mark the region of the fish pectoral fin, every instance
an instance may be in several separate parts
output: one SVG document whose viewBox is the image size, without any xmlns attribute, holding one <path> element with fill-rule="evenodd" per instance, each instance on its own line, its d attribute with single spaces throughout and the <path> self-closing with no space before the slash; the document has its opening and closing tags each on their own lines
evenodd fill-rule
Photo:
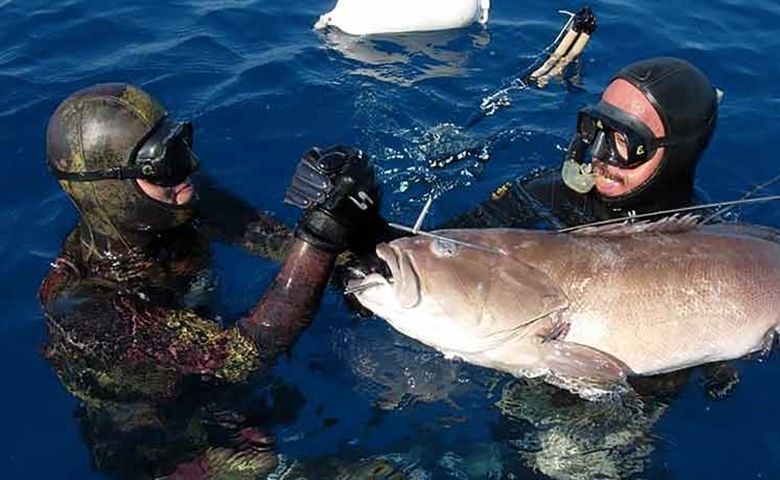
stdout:
<svg viewBox="0 0 780 480">
<path fill-rule="evenodd" d="M 625 379 L 631 371 L 623 362 L 609 354 L 594 348 L 570 342 L 555 340 L 549 340 L 539 344 L 540 351 L 543 356 L 543 363 L 548 369 L 548 373 L 544 376 L 547 382 L 567 390 L 585 399 L 601 401 L 619 399 L 632 390 Z"/>
</svg>

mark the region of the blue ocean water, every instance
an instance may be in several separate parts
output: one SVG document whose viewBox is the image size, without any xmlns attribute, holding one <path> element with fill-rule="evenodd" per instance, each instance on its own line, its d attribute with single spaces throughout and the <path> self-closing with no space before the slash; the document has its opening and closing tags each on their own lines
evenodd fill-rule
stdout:
<svg viewBox="0 0 780 480">
<path fill-rule="evenodd" d="M 250 202 L 293 223 L 298 212 L 282 204 L 284 189 L 300 155 L 311 146 L 347 143 L 362 146 L 375 159 L 386 194 L 384 209 L 396 221 L 412 223 L 428 193 L 438 196 L 428 220 L 432 225 L 474 205 L 500 184 L 532 168 L 558 164 L 579 107 L 596 100 L 613 73 L 631 61 L 657 55 L 681 56 L 699 66 L 724 93 L 718 129 L 698 171 L 698 185 L 714 200 L 734 200 L 779 173 L 775 141 L 780 133 L 780 36 L 780 5 L 775 1 L 696 0 L 676 1 L 601 0 L 588 3 L 600 21 L 595 35 L 565 83 L 554 82 L 542 90 L 516 87 L 513 82 L 554 38 L 565 20 L 557 9 L 578 10 L 583 3 L 494 0 L 488 28 L 370 40 L 314 32 L 311 27 L 319 14 L 332 8 L 333 0 L 136 1 L 0 1 L 0 325 L 0 479 L 105 478 L 94 470 L 73 414 L 76 404 L 38 352 L 45 338 L 45 323 L 35 297 L 36 290 L 77 215 L 44 166 L 44 134 L 49 115 L 71 91 L 102 81 L 135 82 L 163 101 L 175 116 L 195 121 L 196 145 L 204 169 Z M 479 381 L 482 373 L 456 367 L 429 351 L 414 349 L 378 321 L 357 323 L 335 292 L 330 292 L 323 309 L 294 350 L 273 372 L 297 388 L 307 400 L 294 421 L 278 429 L 281 452 L 289 456 L 413 453 L 422 471 L 476 478 L 514 470 L 518 478 L 544 477 L 522 461 L 500 468 L 503 449 L 494 439 L 500 414 L 494 405 L 501 392 Z M 642 477 L 682 479 L 780 478 L 780 420 L 776 419 L 780 380 L 780 363 L 775 355 L 764 362 L 736 361 L 742 381 L 730 399 L 711 401 L 693 379 L 641 441 L 654 445 Z M 215 256 L 221 307 L 234 316 L 252 305 L 274 273 L 276 266 L 221 246 Z M 777 203 L 742 209 L 743 219 L 780 228 Z M 502 109 L 467 128 L 483 100 L 506 89 Z M 431 167 L 428 159 L 476 147 L 484 147 L 442 167 Z M 399 8 L 413 9 L 413 0 L 399 0 Z M 380 420 L 375 419 L 377 402 L 384 406 Z M 763 193 L 780 194 L 775 184 Z M 384 355 L 365 355 L 373 348 Z"/>
</svg>

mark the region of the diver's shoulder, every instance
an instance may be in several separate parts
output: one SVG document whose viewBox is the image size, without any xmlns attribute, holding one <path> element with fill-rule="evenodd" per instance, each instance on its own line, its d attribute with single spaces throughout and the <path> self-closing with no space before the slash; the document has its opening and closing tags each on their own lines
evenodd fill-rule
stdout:
<svg viewBox="0 0 780 480">
<path fill-rule="evenodd" d="M 516 179 L 516 183 L 522 185 L 528 185 L 536 183 L 561 183 L 557 181 L 561 178 L 560 177 L 558 168 L 551 166 L 537 166 L 524 173 Z"/>
</svg>

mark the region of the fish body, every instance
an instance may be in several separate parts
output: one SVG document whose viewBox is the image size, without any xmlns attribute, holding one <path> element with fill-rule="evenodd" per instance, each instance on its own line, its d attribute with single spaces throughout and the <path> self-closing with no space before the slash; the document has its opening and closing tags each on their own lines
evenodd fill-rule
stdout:
<svg viewBox="0 0 780 480">
<path fill-rule="evenodd" d="M 745 225 L 696 226 L 674 218 L 664 222 L 592 229 L 566 233 L 511 229 L 449 230 L 434 232 L 453 241 L 423 236 L 402 238 L 377 246 L 377 254 L 387 265 L 392 277 L 373 273 L 352 283 L 357 301 L 401 332 L 455 358 L 522 376 L 544 376 L 548 381 L 591 399 L 624 387 L 626 375 L 652 375 L 707 363 L 738 358 L 769 347 L 780 328 L 780 232 L 768 228 Z M 463 242 L 479 245 L 486 249 L 468 248 Z"/>
</svg>

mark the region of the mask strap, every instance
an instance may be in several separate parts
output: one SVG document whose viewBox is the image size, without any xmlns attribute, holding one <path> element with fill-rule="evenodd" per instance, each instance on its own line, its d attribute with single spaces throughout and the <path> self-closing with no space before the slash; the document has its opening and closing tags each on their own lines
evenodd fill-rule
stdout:
<svg viewBox="0 0 780 480">
<path fill-rule="evenodd" d="M 60 170 L 49 164 L 49 169 L 53 176 L 59 180 L 63 180 L 75 182 L 87 182 L 112 179 L 119 180 L 141 178 L 147 178 L 152 171 L 151 165 L 134 166 L 113 168 L 104 170 L 95 171 L 71 172 Z"/>
</svg>

